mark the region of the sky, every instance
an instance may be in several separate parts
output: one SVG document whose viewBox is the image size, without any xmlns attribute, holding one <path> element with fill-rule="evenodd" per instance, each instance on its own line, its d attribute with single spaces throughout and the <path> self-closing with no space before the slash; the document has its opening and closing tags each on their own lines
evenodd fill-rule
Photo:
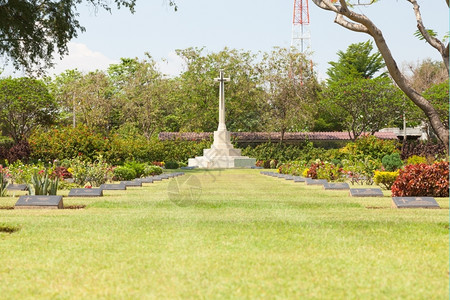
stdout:
<svg viewBox="0 0 450 300">
<path fill-rule="evenodd" d="M 113 9 L 111 14 L 102 10 L 96 10 L 85 4 L 79 5 L 80 23 L 87 29 L 69 44 L 69 55 L 57 62 L 56 69 L 50 70 L 50 74 L 58 74 L 67 69 L 77 69 L 85 72 L 108 68 L 109 64 L 119 62 L 121 57 L 133 57 L 144 58 L 144 53 L 148 52 L 158 63 L 160 70 L 170 76 L 177 76 L 183 69 L 183 62 L 175 55 L 175 50 L 191 47 L 204 47 L 206 52 L 217 52 L 226 47 L 255 52 L 272 50 L 274 46 L 289 47 L 291 43 L 292 31 L 293 0 L 221 0 L 197 0 L 193 1 L 177 0 L 178 8 L 176 12 L 168 4 L 168 0 L 138 0 L 134 15 L 125 9 Z M 418 40 L 413 34 L 416 30 L 415 19 L 411 4 L 404 0 L 382 0 L 370 6 L 358 6 L 354 9 L 369 16 L 383 32 L 393 54 L 399 65 L 429 58 L 440 60 L 440 54 L 423 41 Z M 371 36 L 361 33 L 352 32 L 334 23 L 334 13 L 320 9 L 309 0 L 311 43 L 313 54 L 312 59 L 320 79 L 325 79 L 329 61 L 336 61 L 338 50 L 345 51 L 350 44 L 369 40 Z M 443 0 L 419 0 L 425 26 L 434 29 L 441 38 L 448 32 L 449 20 L 448 8 Z"/>
</svg>

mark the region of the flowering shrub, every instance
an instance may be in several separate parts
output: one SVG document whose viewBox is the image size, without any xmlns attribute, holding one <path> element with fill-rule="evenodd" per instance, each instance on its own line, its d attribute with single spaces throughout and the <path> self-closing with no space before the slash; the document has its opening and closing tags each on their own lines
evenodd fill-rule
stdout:
<svg viewBox="0 0 450 300">
<path fill-rule="evenodd" d="M 83 187 L 87 182 L 88 183 L 93 186 L 99 186 L 107 181 L 112 179 L 113 173 L 112 175 L 113 168 L 104 160 L 102 156 L 99 156 L 98 159 L 93 162 L 84 161 L 79 158 L 73 159 L 69 162 L 71 166 L 68 170 L 70 169 L 74 179 L 74 182 Z"/>
<path fill-rule="evenodd" d="M 32 174 L 36 171 L 39 171 L 45 168 L 43 163 L 41 162 L 36 163 L 38 164 L 25 164 L 19 160 L 18 160 L 13 163 L 9 165 L 8 166 L 9 173 L 10 177 L 12 183 L 22 184 L 26 184 L 30 183 Z"/>
<path fill-rule="evenodd" d="M 306 173 L 307 177 L 309 177 L 315 179 L 325 179 L 329 181 L 340 181 L 344 180 L 344 173 L 342 168 L 338 167 L 333 164 L 328 162 L 318 161 L 316 162 L 311 164 L 307 172 Z"/>
<path fill-rule="evenodd" d="M 99 134 L 94 132 L 87 127 L 82 125 L 73 128 L 70 126 L 61 128 L 55 127 L 47 131 L 41 130 L 37 130 L 29 137 L 29 143 L 32 151 L 30 156 L 34 159 L 50 160 L 61 159 L 71 159 L 77 157 L 81 157 L 85 160 L 94 160 L 97 156 L 106 152 L 110 149 L 109 140 Z"/>
<path fill-rule="evenodd" d="M 399 170 L 392 172 L 375 171 L 374 176 L 374 180 L 375 184 L 379 185 L 383 185 L 386 189 L 390 190 L 393 184 L 399 175 Z"/>
<path fill-rule="evenodd" d="M 282 174 L 290 174 L 295 176 L 299 176 L 303 174 L 305 167 L 306 169 L 307 163 L 304 161 L 294 161 L 284 164 L 280 165 L 278 169 L 278 172 Z"/>
<path fill-rule="evenodd" d="M 57 166 L 52 172 L 52 176 L 54 177 L 58 177 L 62 179 L 72 178 L 73 176 L 71 172 L 69 172 L 67 168 L 63 166 Z"/>
<path fill-rule="evenodd" d="M 349 160 L 343 160 L 342 162 L 343 168 L 347 174 L 350 179 L 352 184 L 367 184 L 371 185 L 373 182 L 374 171 L 381 168 L 382 166 L 380 161 L 372 158 L 373 157 L 368 156 L 361 159 Z"/>
<path fill-rule="evenodd" d="M 449 162 L 440 162 L 429 165 L 425 164 L 407 165 L 401 170 L 397 179 L 392 186 L 391 190 L 392 192 L 392 196 L 422 196 L 445 197 L 449 196 Z"/>
<path fill-rule="evenodd" d="M 152 165 L 157 166 L 163 168 L 164 166 L 164 162 L 159 162 L 155 161 L 151 163 Z"/>
</svg>

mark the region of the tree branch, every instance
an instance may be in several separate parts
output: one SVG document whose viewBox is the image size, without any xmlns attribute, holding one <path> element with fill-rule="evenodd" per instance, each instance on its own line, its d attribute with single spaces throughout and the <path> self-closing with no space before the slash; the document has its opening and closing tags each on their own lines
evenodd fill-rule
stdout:
<svg viewBox="0 0 450 300">
<path fill-rule="evenodd" d="M 342 26 L 343 27 L 348 29 L 352 31 L 365 33 L 369 34 L 367 27 L 363 26 L 363 25 L 351 22 L 348 21 L 344 19 L 343 15 L 342 15 L 338 13 L 336 16 L 335 20 L 334 22 Z"/>
<path fill-rule="evenodd" d="M 448 53 L 446 56 L 446 48 L 444 44 L 437 38 L 433 36 L 430 35 L 423 24 L 420 8 L 416 0 L 406 0 L 409 2 L 413 5 L 413 7 L 417 23 L 417 27 L 420 32 L 426 41 L 434 48 L 438 50 L 442 57 L 445 65 L 447 69 L 447 73 L 449 72 L 449 68 Z M 448 5 L 448 0 L 446 0 Z"/>
</svg>

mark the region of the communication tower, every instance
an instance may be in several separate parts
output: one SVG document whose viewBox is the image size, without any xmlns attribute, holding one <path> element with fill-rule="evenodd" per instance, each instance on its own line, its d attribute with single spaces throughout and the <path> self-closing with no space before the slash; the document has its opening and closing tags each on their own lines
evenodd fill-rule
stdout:
<svg viewBox="0 0 450 300">
<path fill-rule="evenodd" d="M 311 35 L 309 26 L 310 24 L 309 9 L 308 0 L 294 0 L 293 20 L 292 35 L 291 46 L 296 47 L 300 52 L 304 53 L 311 50 Z"/>
</svg>

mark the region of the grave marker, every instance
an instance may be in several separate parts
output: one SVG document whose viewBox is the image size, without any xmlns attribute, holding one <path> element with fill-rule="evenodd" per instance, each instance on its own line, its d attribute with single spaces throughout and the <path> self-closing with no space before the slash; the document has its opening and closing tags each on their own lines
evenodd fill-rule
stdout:
<svg viewBox="0 0 450 300">
<path fill-rule="evenodd" d="M 38 195 L 23 195 L 25 196 L 20 196 L 18 200 L 15 205 L 15 209 L 63 209 L 63 203 L 62 196 L 52 195 L 54 196 Z"/>
<path fill-rule="evenodd" d="M 139 181 L 141 181 L 143 183 L 153 183 L 153 178 L 151 177 L 143 177 L 145 178 L 140 178 Z"/>
<path fill-rule="evenodd" d="M 9 191 L 28 191 L 28 186 L 25 184 L 9 184 L 6 189 Z"/>
<path fill-rule="evenodd" d="M 132 180 L 134 181 L 121 181 L 120 184 L 124 184 L 127 188 L 130 187 L 142 187 L 142 182 L 137 180 Z"/>
<path fill-rule="evenodd" d="M 369 188 L 365 189 L 350 189 L 350 196 L 355 197 L 382 197 L 384 196 L 382 190 L 378 188 Z"/>
<path fill-rule="evenodd" d="M 126 190 L 126 186 L 123 184 L 102 184 L 100 187 L 100 189 L 105 190 Z"/>
<path fill-rule="evenodd" d="M 305 181 L 306 185 L 323 185 L 327 183 L 328 183 L 328 181 L 324 179 L 316 179 L 306 178 Z"/>
<path fill-rule="evenodd" d="M 323 186 L 325 190 L 349 190 L 350 188 L 348 184 L 349 183 L 326 183 L 328 184 L 324 184 L 324 186 Z"/>
<path fill-rule="evenodd" d="M 294 176 L 294 182 L 305 182 L 305 178 L 300 176 Z"/>
<path fill-rule="evenodd" d="M 99 197 L 103 196 L 103 190 L 99 188 L 74 188 L 69 191 L 68 197 Z"/>
<path fill-rule="evenodd" d="M 393 203 L 392 207 L 401 208 L 432 208 L 439 209 L 440 207 L 439 205 L 433 197 L 392 197 Z"/>
</svg>

